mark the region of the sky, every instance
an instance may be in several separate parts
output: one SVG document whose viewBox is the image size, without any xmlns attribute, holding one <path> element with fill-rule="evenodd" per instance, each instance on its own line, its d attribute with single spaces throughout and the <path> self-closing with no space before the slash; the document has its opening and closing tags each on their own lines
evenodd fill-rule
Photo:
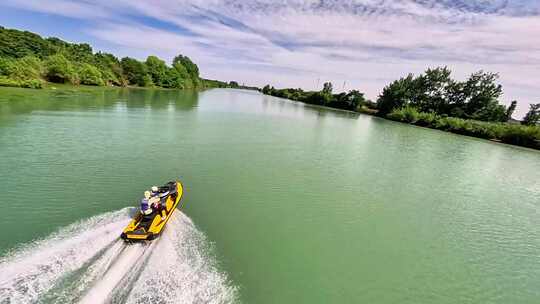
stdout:
<svg viewBox="0 0 540 304">
<path fill-rule="evenodd" d="M 367 97 L 375 100 L 385 85 L 409 73 L 418 74 L 430 67 L 447 66 L 453 70 L 455 79 L 462 80 L 475 71 L 481 70 L 498 73 L 505 93 L 501 100 L 505 104 L 518 99 L 518 106 L 515 117 L 521 117 L 527 112 L 529 103 L 540 103 L 540 0 L 366 0 L 320 1 L 280 0 L 276 1 L 206 0 L 156 0 L 152 1 L 120 0 L 46 0 L 1 0 L 0 5 L 0 26 L 28 30 L 46 36 L 54 36 L 72 42 L 87 42 L 96 50 L 110 52 L 120 57 L 130 56 L 143 60 L 149 55 L 156 55 L 170 62 L 176 54 L 185 54 L 198 64 L 203 77 L 260 86 L 268 84 L 278 87 L 299 87 L 310 90 L 320 88 L 325 81 L 333 82 L 335 91 L 357 89 L 366 93 Z"/>
</svg>

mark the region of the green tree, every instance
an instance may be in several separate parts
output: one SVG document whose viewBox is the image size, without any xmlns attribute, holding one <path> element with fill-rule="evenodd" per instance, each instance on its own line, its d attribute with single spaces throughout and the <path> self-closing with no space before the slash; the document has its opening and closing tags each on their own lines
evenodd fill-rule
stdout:
<svg viewBox="0 0 540 304">
<path fill-rule="evenodd" d="M 184 81 L 181 75 L 176 68 L 167 68 L 165 75 L 165 78 L 163 82 L 163 87 L 170 88 L 183 89 L 184 87 Z"/>
<path fill-rule="evenodd" d="M 146 65 L 148 73 L 151 77 L 154 84 L 158 86 L 163 86 L 167 82 L 166 78 L 167 74 L 167 69 L 168 69 L 164 61 L 155 56 L 149 56 L 146 60 Z"/>
<path fill-rule="evenodd" d="M 181 55 L 177 55 L 173 60 L 173 65 L 180 73 L 184 79 L 184 88 L 195 88 L 200 86 L 201 82 L 199 76 L 199 70 L 197 65 L 191 61 L 189 57 Z M 183 68 L 182 70 L 181 65 Z"/>
<path fill-rule="evenodd" d="M 499 116 L 498 114 L 490 113 L 490 111 L 500 112 L 501 111 L 500 107 L 497 107 L 498 103 L 498 99 L 502 94 L 502 86 L 496 83 L 499 77 L 498 74 L 479 71 L 479 72 L 472 74 L 464 84 L 463 86 L 465 101 L 465 113 L 471 118 L 482 120 L 486 120 L 492 117 Z M 504 116 L 500 119 L 505 120 Z"/>
<path fill-rule="evenodd" d="M 408 76 L 395 81 L 385 87 L 382 92 L 379 96 L 377 102 L 377 106 L 379 113 L 384 116 L 390 113 L 395 109 L 399 109 L 403 107 L 409 103 L 415 94 L 414 90 L 415 86 L 415 80 L 413 75 L 409 74 Z"/>
<path fill-rule="evenodd" d="M 199 71 L 198 66 L 194 63 L 193 63 L 189 57 L 181 55 L 177 55 L 173 60 L 173 64 L 179 64 L 183 65 L 186 69 L 189 75 L 193 78 L 198 78 L 199 76 Z"/>
<path fill-rule="evenodd" d="M 229 83 L 229 87 L 234 88 L 238 88 L 239 86 L 238 82 L 234 81 L 230 81 Z"/>
<path fill-rule="evenodd" d="M 75 71 L 75 69 L 71 62 L 62 55 L 58 53 L 47 58 L 45 62 L 46 73 L 46 77 L 48 81 L 58 83 L 65 83 L 78 84 L 78 76 Z"/>
<path fill-rule="evenodd" d="M 142 86 L 146 86 L 150 84 L 149 81 L 151 78 L 148 74 L 148 72 L 145 64 L 135 59 L 128 57 L 124 57 L 121 61 L 122 70 L 129 84 L 133 85 Z"/>
<path fill-rule="evenodd" d="M 107 84 L 111 84 L 121 86 L 127 85 L 127 80 L 123 74 L 123 72 L 120 61 L 113 54 L 99 52 L 94 55 L 94 65 L 99 69 L 102 74 L 102 78 Z"/>
<path fill-rule="evenodd" d="M 510 121 L 508 120 L 512 119 L 512 116 L 517 106 L 517 101 L 513 100 L 515 101 L 512 101 L 510 106 L 507 108 L 506 113 L 506 121 Z"/>
<path fill-rule="evenodd" d="M 447 67 L 441 68 L 429 69 L 425 71 L 425 73 L 417 77 L 414 81 L 414 96 L 411 105 L 417 109 L 424 112 L 449 113 L 450 102 L 448 98 L 448 90 L 452 85 L 451 72 Z"/>
<path fill-rule="evenodd" d="M 181 86 L 177 88 L 186 89 L 194 88 L 194 84 L 191 77 L 188 72 L 185 66 L 178 61 L 174 60 L 177 61 L 173 63 L 173 67 L 176 71 L 178 73 L 179 77 L 181 80 Z"/>
<path fill-rule="evenodd" d="M 14 61 L 12 60 L 8 60 L 8 64 L 5 68 L 5 70 L 3 74 L 7 76 L 11 79 L 19 81 L 32 80 L 41 80 L 44 72 L 43 65 L 40 59 L 36 57 L 32 56 L 25 56 L 27 57 L 20 58 Z"/>
<path fill-rule="evenodd" d="M 81 84 L 90 85 L 102 86 L 106 84 L 105 83 L 102 77 L 102 73 L 94 66 L 86 63 L 83 63 L 80 68 L 78 74 L 79 74 L 80 82 Z"/>
<path fill-rule="evenodd" d="M 0 75 L 8 76 L 10 75 L 14 65 L 15 61 L 15 60 L 10 58 L 0 57 Z"/>
<path fill-rule="evenodd" d="M 7 29 L 0 26 L 0 57 L 13 59 L 28 56 L 36 56 L 42 58 L 54 54 L 54 51 L 49 43 L 38 35 L 27 31 L 22 31 L 11 29 Z"/>
<path fill-rule="evenodd" d="M 540 123 L 540 103 L 536 104 L 530 104 L 530 109 L 527 113 L 523 119 L 522 124 L 530 126 L 532 126 L 536 125 Z"/>
<path fill-rule="evenodd" d="M 331 82 L 325 82 L 323 85 L 322 93 L 327 94 L 332 94 L 333 88 L 333 86 Z"/>
</svg>

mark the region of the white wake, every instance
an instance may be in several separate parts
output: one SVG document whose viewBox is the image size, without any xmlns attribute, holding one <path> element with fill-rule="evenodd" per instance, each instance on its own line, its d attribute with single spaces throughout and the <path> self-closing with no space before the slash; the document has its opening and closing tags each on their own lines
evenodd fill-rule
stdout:
<svg viewBox="0 0 540 304">
<path fill-rule="evenodd" d="M 8 254 L 0 260 L 0 303 L 184 303 L 232 303 L 237 301 L 237 288 L 230 284 L 225 274 L 219 271 L 211 254 L 205 237 L 187 216 L 177 210 L 171 218 L 161 237 L 151 243 L 126 245 L 118 236 L 130 219 L 130 209 L 126 208 L 118 211 L 104 214 L 76 223 L 63 229 L 43 240 L 37 241 Z"/>
</svg>

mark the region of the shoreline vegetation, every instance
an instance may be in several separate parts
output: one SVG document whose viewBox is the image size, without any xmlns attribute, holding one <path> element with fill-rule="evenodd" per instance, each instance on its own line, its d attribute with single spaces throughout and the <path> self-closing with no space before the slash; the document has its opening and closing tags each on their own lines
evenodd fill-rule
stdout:
<svg viewBox="0 0 540 304">
<path fill-rule="evenodd" d="M 499 77 L 498 74 L 481 71 L 472 74 L 467 80 L 460 82 L 451 78 L 451 72 L 446 66 L 433 69 L 428 69 L 423 74 L 416 76 L 412 74 L 392 82 L 383 89 L 376 102 L 365 99 L 364 94 L 356 90 L 336 94 L 332 93 L 333 83 L 325 82 L 321 91 L 307 91 L 291 88 L 279 89 L 266 85 L 261 91 L 265 94 L 310 104 L 358 112 L 364 114 L 375 115 L 386 119 L 478 138 L 536 149 L 540 149 L 540 104 L 531 104 L 529 111 L 521 122 L 511 118 L 518 101 L 514 101 L 507 107 L 501 104 L 499 100 L 503 93 L 501 85 L 497 83 Z"/>
<path fill-rule="evenodd" d="M 229 82 L 200 78 L 198 66 L 188 57 L 180 54 L 174 58 L 171 66 L 167 65 L 165 61 L 155 56 L 148 56 L 144 62 L 128 57 L 119 59 L 112 54 L 100 52 L 94 53 L 91 46 L 85 43 L 78 44 L 66 42 L 57 38 L 44 38 L 34 33 L 5 28 L 0 25 L 0 86 L 40 89 L 50 83 L 61 84 L 99 86 L 140 87 L 179 89 L 234 88 L 253 89 L 257 88 L 242 86 L 234 81 Z"/>
<path fill-rule="evenodd" d="M 540 104 L 531 104 L 529 111 L 521 122 L 511 118 L 518 102 L 514 101 L 507 107 L 501 104 L 499 100 L 503 92 L 498 80 L 498 74 L 481 71 L 474 73 L 466 80 L 461 82 L 452 79 L 450 70 L 446 67 L 430 69 L 417 76 L 410 74 L 387 85 L 375 102 L 365 98 L 363 93 L 357 90 L 333 94 L 333 83 L 325 82 L 321 91 L 307 91 L 291 88 L 277 89 L 268 85 L 262 88 L 243 86 L 234 81 L 226 82 L 201 78 L 198 66 L 187 56 L 177 55 L 170 66 L 156 56 L 148 56 L 144 62 L 128 57 L 119 59 L 112 54 L 99 52 L 94 53 L 90 45 L 69 43 L 54 37 L 44 38 L 34 33 L 0 27 L 0 86 L 40 89 L 51 84 L 179 89 L 235 88 L 257 90 L 265 94 L 310 104 L 374 115 L 387 119 L 416 125 L 540 150 Z"/>
</svg>

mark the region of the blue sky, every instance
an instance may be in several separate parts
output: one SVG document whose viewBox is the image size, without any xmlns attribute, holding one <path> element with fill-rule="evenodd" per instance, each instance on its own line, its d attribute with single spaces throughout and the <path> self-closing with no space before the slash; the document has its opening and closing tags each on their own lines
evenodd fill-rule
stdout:
<svg viewBox="0 0 540 304">
<path fill-rule="evenodd" d="M 300 87 L 313 90 L 324 81 L 332 81 L 337 90 L 360 89 L 374 100 L 387 83 L 410 72 L 419 73 L 429 67 L 449 65 L 457 79 L 463 79 L 473 72 L 481 69 L 500 73 L 505 92 L 502 101 L 508 103 L 515 98 L 519 102 L 516 116 L 522 116 L 527 110 L 528 104 L 540 102 L 540 0 L 398 0 L 288 1 L 192 0 L 160 1 L 106 0 L 82 1 L 58 0 L 3 0 L 0 4 L 0 25 L 33 31 L 46 36 L 55 36 L 71 42 L 88 42 L 97 50 L 111 52 L 118 56 L 132 56 L 142 60 L 152 53 L 170 61 L 178 52 L 190 56 L 200 67 L 203 77 L 225 80 L 236 80 L 242 83 L 261 86 L 267 83 L 279 87 Z"/>
</svg>

